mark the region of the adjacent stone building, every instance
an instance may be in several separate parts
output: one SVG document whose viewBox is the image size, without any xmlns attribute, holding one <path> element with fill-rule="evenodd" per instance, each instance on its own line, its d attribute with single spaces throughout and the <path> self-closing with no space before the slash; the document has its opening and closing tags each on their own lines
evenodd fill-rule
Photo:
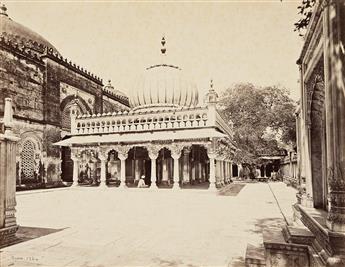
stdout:
<svg viewBox="0 0 345 267">
<path fill-rule="evenodd" d="M 300 70 L 301 92 L 300 106 L 296 113 L 297 135 L 297 170 L 299 185 L 299 191 L 297 195 L 297 203 L 293 206 L 294 212 L 294 221 L 288 221 L 282 231 L 270 229 L 264 233 L 264 251 L 260 257 L 252 257 L 248 247 L 246 261 L 249 266 L 301 266 L 345 266 L 345 81 L 345 0 L 316 0 L 308 28 L 304 37 L 305 41 L 299 58 L 297 62 Z"/>
<path fill-rule="evenodd" d="M 64 58 L 58 50 L 49 42 L 37 33 L 14 21 L 8 16 L 6 7 L 2 5 L 0 9 L 0 117 L 4 116 L 4 98 L 11 98 L 13 103 L 14 115 L 13 131 L 20 138 L 16 160 L 17 187 L 53 186 L 61 183 L 61 174 L 67 182 L 72 180 L 72 164 L 69 148 L 61 149 L 51 144 L 58 141 L 70 132 L 70 110 L 72 103 L 76 103 L 78 110 L 83 113 L 93 114 L 123 110 L 127 110 L 129 105 L 128 98 L 122 93 L 109 84 L 104 87 L 101 79 L 83 68 Z"/>
</svg>

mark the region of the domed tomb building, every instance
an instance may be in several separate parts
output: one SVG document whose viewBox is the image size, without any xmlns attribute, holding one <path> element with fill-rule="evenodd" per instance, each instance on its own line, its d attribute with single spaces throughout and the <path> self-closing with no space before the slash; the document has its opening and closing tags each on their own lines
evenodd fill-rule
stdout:
<svg viewBox="0 0 345 267">
<path fill-rule="evenodd" d="M 62 177 L 67 181 L 72 181 L 72 173 L 73 163 L 70 157 L 70 151 L 68 147 L 61 148 L 51 145 L 63 138 L 71 131 L 70 109 L 73 102 L 78 112 L 85 114 L 91 114 L 116 111 L 129 109 L 128 98 L 121 92 L 113 88 L 110 84 L 104 87 L 101 79 L 87 70 L 73 63 L 67 59 L 48 41 L 43 37 L 35 32 L 11 19 L 4 5 L 0 5 L 0 119 L 4 113 L 4 99 L 8 97 L 12 99 L 14 119 L 13 131 L 20 137 L 19 148 L 17 154 L 17 186 L 26 188 L 55 186 L 62 182 Z"/>
<path fill-rule="evenodd" d="M 231 145 L 232 129 L 222 118 L 216 110 L 217 96 L 212 83 L 205 99 L 205 103 L 200 104 L 197 86 L 185 76 L 182 69 L 178 66 L 167 63 L 165 38 L 162 39 L 161 59 L 162 63 L 147 67 L 132 89 L 130 97 L 131 110 L 122 112 L 104 113 L 100 115 L 77 115 L 77 105 L 71 107 L 71 137 L 55 144 L 62 146 L 71 146 L 73 163 L 73 185 L 83 184 L 87 181 L 95 181 L 99 174 L 100 180 L 100 186 L 115 185 L 122 187 L 132 187 L 141 186 L 154 188 L 163 187 L 180 188 L 194 186 L 204 186 L 213 189 L 230 182 L 231 174 L 231 155 L 235 148 Z"/>
</svg>

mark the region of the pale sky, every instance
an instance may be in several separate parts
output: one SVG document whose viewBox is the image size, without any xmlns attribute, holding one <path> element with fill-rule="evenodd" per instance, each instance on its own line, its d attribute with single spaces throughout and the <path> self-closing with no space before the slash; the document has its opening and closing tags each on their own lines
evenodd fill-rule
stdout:
<svg viewBox="0 0 345 267">
<path fill-rule="evenodd" d="M 208 89 L 210 79 L 213 79 L 215 88 L 219 92 L 237 82 L 249 82 L 262 86 L 279 84 L 289 89 L 293 97 L 297 100 L 299 87 L 298 81 L 299 77 L 296 61 L 301 50 L 302 40 L 294 30 L 293 23 L 298 20 L 297 9 L 299 1 L 258 1 L 204 2 L 159 2 L 71 1 L 4 1 L 8 9 L 7 13 L 14 20 L 30 28 L 43 36 L 56 47 L 63 56 L 101 77 L 105 82 L 110 79 L 116 88 L 126 93 L 130 92 L 134 82 L 148 66 L 160 63 L 160 39 L 165 34 L 169 63 L 178 65 L 197 85 L 202 95 Z"/>
</svg>

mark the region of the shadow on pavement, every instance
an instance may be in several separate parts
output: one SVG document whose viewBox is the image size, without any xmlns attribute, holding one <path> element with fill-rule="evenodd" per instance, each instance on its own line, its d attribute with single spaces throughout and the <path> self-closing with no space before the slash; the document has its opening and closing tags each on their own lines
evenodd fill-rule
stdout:
<svg viewBox="0 0 345 267">
<path fill-rule="evenodd" d="M 6 247 L 21 243 L 44 236 L 61 231 L 67 228 L 58 229 L 46 228 L 33 227 L 19 226 L 15 239 L 8 245 Z M 0 248 L 5 248 L 3 247 L 5 246 L 1 247 Z"/>
<path fill-rule="evenodd" d="M 271 228 L 277 228 L 281 229 L 286 224 L 283 218 L 276 217 L 278 218 L 271 218 L 257 219 L 254 223 L 255 228 L 254 230 L 252 229 L 248 230 L 249 232 L 258 234 L 259 233 L 263 233 L 263 230 L 267 228 L 273 229 Z"/>
<path fill-rule="evenodd" d="M 241 184 L 235 183 L 237 184 L 232 184 L 228 185 L 225 187 L 220 189 L 218 193 L 219 195 L 224 196 L 237 196 L 240 192 L 245 186 L 247 184 Z"/>
</svg>

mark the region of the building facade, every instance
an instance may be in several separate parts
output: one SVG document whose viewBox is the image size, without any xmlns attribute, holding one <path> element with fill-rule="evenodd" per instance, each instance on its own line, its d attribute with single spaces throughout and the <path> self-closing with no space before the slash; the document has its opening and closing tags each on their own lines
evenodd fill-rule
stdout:
<svg viewBox="0 0 345 267">
<path fill-rule="evenodd" d="M 76 103 L 78 111 L 85 113 L 93 114 L 123 110 L 127 110 L 129 105 L 128 98 L 109 84 L 104 87 L 101 79 L 83 68 L 64 58 L 56 48 L 40 35 L 13 20 L 8 16 L 6 7 L 2 5 L 0 11 L 0 116 L 4 114 L 4 99 L 9 97 L 13 100 L 14 118 L 13 132 L 20 138 L 16 160 L 17 184 L 18 188 L 22 187 L 53 186 L 61 183 L 61 173 L 66 181 L 71 181 L 73 164 L 70 157 L 70 150 L 66 148 L 62 149 L 51 145 L 65 137 L 70 131 L 70 110 L 72 103 Z"/>
<path fill-rule="evenodd" d="M 152 188 L 163 187 L 169 187 L 176 188 L 194 185 L 208 185 L 212 190 L 229 182 L 232 175 L 232 158 L 235 147 L 231 144 L 232 128 L 222 118 L 216 109 L 218 95 L 213 88 L 212 83 L 203 103 L 199 104 L 198 90 L 194 84 L 184 76 L 183 71 L 179 66 L 168 64 L 166 56 L 165 40 L 163 37 L 161 51 L 162 55 L 160 64 L 150 66 L 145 69 L 137 88 L 132 89 L 131 110 L 123 112 L 105 113 L 97 115 L 82 114 L 77 109 L 76 104 L 71 111 L 71 138 L 63 140 L 55 145 L 71 147 L 74 165 L 73 180 L 74 185 L 87 184 L 104 186 L 113 184 L 122 187 L 137 186 L 141 177 L 145 180 L 145 185 Z"/>
</svg>

